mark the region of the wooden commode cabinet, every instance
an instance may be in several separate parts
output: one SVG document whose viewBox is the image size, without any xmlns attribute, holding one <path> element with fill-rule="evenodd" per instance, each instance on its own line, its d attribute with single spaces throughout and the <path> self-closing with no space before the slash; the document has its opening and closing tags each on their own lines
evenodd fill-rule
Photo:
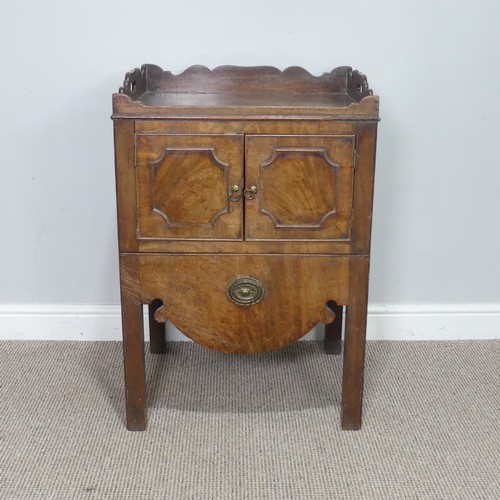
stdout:
<svg viewBox="0 0 500 500">
<path fill-rule="evenodd" d="M 195 342 L 219 351 L 235 353 L 256 353 L 280 348 L 298 340 L 320 321 L 325 324 L 325 352 L 341 353 L 343 319 L 345 324 L 342 400 L 342 429 L 360 429 L 361 418 L 372 204 L 378 104 L 363 74 L 343 66 L 317 77 L 298 67 L 288 68 L 223 66 L 212 70 L 196 65 L 177 75 L 150 64 L 126 74 L 124 86 L 113 97 L 122 312 L 127 413 L 127 427 L 132 430 L 144 430 L 146 425 L 146 393 L 144 364 L 143 303 L 149 306 L 150 348 L 153 353 L 165 353 L 164 321 L 170 321 Z"/>
</svg>

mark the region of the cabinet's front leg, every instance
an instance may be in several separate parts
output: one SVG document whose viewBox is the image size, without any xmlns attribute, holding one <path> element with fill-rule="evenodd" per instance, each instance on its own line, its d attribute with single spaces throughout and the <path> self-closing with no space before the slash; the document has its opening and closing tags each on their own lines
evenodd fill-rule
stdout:
<svg viewBox="0 0 500 500">
<path fill-rule="evenodd" d="M 361 428 L 364 369 L 365 348 L 366 342 L 368 265 L 366 262 L 356 267 L 351 278 L 350 294 L 351 298 L 350 303 L 346 309 L 343 371 L 342 392 L 342 430 L 357 430 Z"/>
<path fill-rule="evenodd" d="M 145 430 L 146 426 L 146 416 L 147 410 L 145 372 L 144 337 L 144 328 L 142 304 L 138 297 L 136 274 L 132 266 L 128 266 L 124 258 L 121 265 L 121 299 L 125 381 L 126 411 L 127 429 L 136 431 Z M 134 264 L 133 260 L 130 264 Z"/>
<path fill-rule="evenodd" d="M 331 323 L 325 325 L 324 332 L 324 349 L 326 354 L 340 354 L 342 349 L 342 335 L 343 313 L 343 307 L 338 305 L 333 302 L 329 302 L 328 307 L 332 310 L 335 315 L 335 320 Z"/>
<path fill-rule="evenodd" d="M 162 301 L 158 299 L 154 299 L 148 306 L 149 331 L 150 333 L 150 352 L 156 354 L 161 354 L 166 353 L 166 342 L 165 323 L 160 323 L 155 320 L 154 315 L 157 309 L 162 306 Z"/>
</svg>

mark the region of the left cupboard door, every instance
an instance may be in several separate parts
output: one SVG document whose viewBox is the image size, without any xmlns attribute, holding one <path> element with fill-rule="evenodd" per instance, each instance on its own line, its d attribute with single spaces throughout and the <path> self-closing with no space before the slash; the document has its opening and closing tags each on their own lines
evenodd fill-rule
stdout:
<svg viewBox="0 0 500 500">
<path fill-rule="evenodd" d="M 239 195 L 243 185 L 243 135 L 136 135 L 137 227 L 137 237 L 141 240 L 198 239 L 241 240 L 243 236 L 243 203 Z"/>
</svg>

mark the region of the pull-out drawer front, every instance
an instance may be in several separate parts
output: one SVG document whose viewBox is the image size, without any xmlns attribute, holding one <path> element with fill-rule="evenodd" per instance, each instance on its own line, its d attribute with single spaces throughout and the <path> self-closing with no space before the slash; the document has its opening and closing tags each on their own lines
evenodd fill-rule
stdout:
<svg viewBox="0 0 500 500">
<path fill-rule="evenodd" d="M 253 188 L 254 197 L 245 204 L 245 235 L 248 240 L 279 239 L 349 241 L 351 236 L 351 223 L 353 199 L 355 135 L 337 136 L 250 136 L 246 137 L 245 175 L 247 192 L 251 198 L 253 194 L 247 190 Z"/>
<path fill-rule="evenodd" d="M 230 202 L 228 195 L 234 185 L 242 186 L 243 176 L 243 135 L 136 135 L 136 174 L 138 222 L 137 233 L 138 239 L 214 239 L 241 240 L 243 236 L 242 231 L 242 204 Z"/>
<path fill-rule="evenodd" d="M 261 255 L 135 255 L 122 256 L 122 270 L 125 283 L 135 283 L 140 275 L 138 300 L 144 303 L 157 299 L 163 301 L 163 307 L 156 312 L 155 316 L 158 321 L 170 321 L 185 334 L 196 342 L 219 351 L 247 353 L 267 351 L 285 346 L 297 340 L 308 332 L 318 322 L 330 323 L 335 318 L 327 307 L 329 301 L 334 300 L 339 304 L 350 305 L 350 284 L 361 271 L 366 272 L 367 257 L 331 256 Z M 138 294 L 135 285 L 126 292 L 132 294 Z M 135 264 L 128 266 L 138 258 L 139 268 Z"/>
</svg>

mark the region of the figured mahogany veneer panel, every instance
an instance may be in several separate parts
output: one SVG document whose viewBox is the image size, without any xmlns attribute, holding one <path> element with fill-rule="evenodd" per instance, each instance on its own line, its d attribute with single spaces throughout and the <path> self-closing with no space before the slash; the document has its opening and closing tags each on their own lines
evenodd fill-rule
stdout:
<svg viewBox="0 0 500 500">
<path fill-rule="evenodd" d="M 241 239 L 242 213 L 241 204 L 231 203 L 227 197 L 231 185 L 241 185 L 243 173 L 242 144 L 242 136 L 231 136 L 197 135 L 190 136 L 164 135 L 162 136 L 137 136 L 137 192 L 139 218 L 138 223 L 139 238 L 152 238 L 165 239 L 182 238 L 191 239 L 202 238 Z"/>
<path fill-rule="evenodd" d="M 214 148 L 197 149 L 181 148 L 165 148 L 163 155 L 157 160 L 150 163 L 152 169 L 151 178 L 151 191 L 153 212 L 160 214 L 165 220 L 168 226 L 175 227 L 180 227 L 188 225 L 214 225 L 218 217 L 229 211 L 229 204 L 227 198 L 227 177 L 229 165 L 218 158 Z"/>
<path fill-rule="evenodd" d="M 339 164 L 332 162 L 328 157 L 324 148 L 312 149 L 303 148 L 297 149 L 283 149 L 274 149 L 273 157 L 261 164 L 261 177 L 263 190 L 260 199 L 260 212 L 267 215 L 271 218 L 275 228 L 322 228 L 324 223 L 327 218 L 337 213 L 338 197 L 338 185 L 337 172 Z M 304 186 L 304 179 L 309 181 Z M 286 185 L 282 182 L 285 177 Z M 282 195 L 278 200 L 277 194 Z"/>
<path fill-rule="evenodd" d="M 356 124 L 351 122 L 318 120 L 313 121 L 291 120 L 207 120 L 195 120 L 178 119 L 174 120 L 135 120 L 135 134 L 240 134 L 255 135 L 259 134 L 270 135 L 278 135 L 282 134 L 291 135 L 355 135 L 357 129 Z"/>
<path fill-rule="evenodd" d="M 161 299 L 164 305 L 155 314 L 156 319 L 162 321 L 169 320 L 190 338 L 206 347 L 225 352 L 252 353 L 273 350 L 292 343 L 307 333 L 318 322 L 330 323 L 334 318 L 330 311 L 325 308 L 328 300 L 334 300 L 339 304 L 349 304 L 349 278 L 353 263 L 367 261 L 364 257 L 252 255 L 171 255 L 139 255 L 140 291 L 142 302 L 150 302 L 155 299 Z M 227 297 L 227 288 L 237 277 L 251 277 L 263 284 L 264 294 L 260 302 L 249 306 L 236 305 Z M 123 270 L 127 272 L 125 255 Z"/>
<path fill-rule="evenodd" d="M 353 193 L 354 136 L 247 136 L 246 149 L 246 187 L 255 185 L 257 193 L 255 199 L 246 202 L 246 239 L 285 239 L 348 240 L 350 236 Z"/>
</svg>

